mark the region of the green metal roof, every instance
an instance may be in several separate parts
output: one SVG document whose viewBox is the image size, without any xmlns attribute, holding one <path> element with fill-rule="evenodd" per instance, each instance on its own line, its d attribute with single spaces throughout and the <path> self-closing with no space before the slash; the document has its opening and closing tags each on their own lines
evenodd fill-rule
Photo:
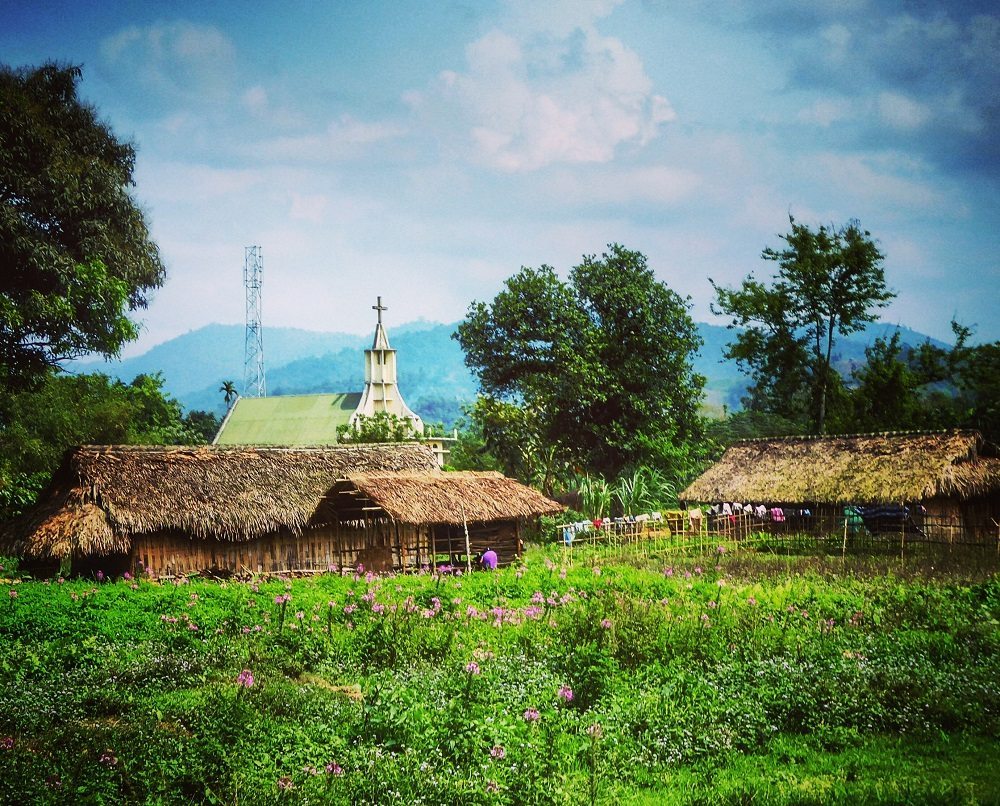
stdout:
<svg viewBox="0 0 1000 806">
<path fill-rule="evenodd" d="M 330 445 L 337 443 L 337 426 L 348 423 L 361 401 L 362 393 L 295 395 L 253 398 L 240 397 L 224 421 L 215 441 L 217 445 L 260 445 L 293 446 Z"/>
</svg>

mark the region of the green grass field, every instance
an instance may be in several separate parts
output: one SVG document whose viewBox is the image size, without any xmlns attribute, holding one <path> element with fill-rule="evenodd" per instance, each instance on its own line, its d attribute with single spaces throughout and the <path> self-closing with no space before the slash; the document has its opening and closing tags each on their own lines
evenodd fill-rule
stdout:
<svg viewBox="0 0 1000 806">
<path fill-rule="evenodd" d="M 1000 803 L 1000 582 L 993 571 L 799 555 L 713 545 L 700 555 L 681 558 L 654 552 L 530 550 L 523 566 L 492 574 L 388 576 L 330 574 L 306 579 L 243 582 L 116 580 L 20 581 L 8 561 L 0 594 L 0 801 L 14 803 L 567 803 L 665 804 Z"/>
</svg>

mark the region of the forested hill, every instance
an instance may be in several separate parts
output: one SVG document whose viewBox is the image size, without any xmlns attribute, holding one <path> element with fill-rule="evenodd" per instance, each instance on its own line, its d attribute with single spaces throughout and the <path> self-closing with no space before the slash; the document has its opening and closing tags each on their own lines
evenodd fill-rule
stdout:
<svg viewBox="0 0 1000 806">
<path fill-rule="evenodd" d="M 140 373 L 163 373 L 165 391 L 180 400 L 186 410 L 201 409 L 223 415 L 225 407 L 219 387 L 224 380 L 233 380 L 240 389 L 243 379 L 244 326 L 211 324 L 158 345 L 141 355 L 115 362 L 79 361 L 69 366 L 75 372 L 99 371 L 129 381 Z M 427 421 L 452 424 L 460 414 L 461 404 L 472 400 L 478 387 L 464 364 L 463 352 L 451 336 L 457 325 L 420 321 L 390 328 L 390 341 L 399 354 L 398 367 L 400 388 L 407 403 Z M 361 391 L 364 378 L 363 352 L 372 337 L 336 332 L 319 332 L 290 328 L 266 328 L 263 334 L 268 395 L 322 392 Z M 700 322 L 697 327 L 705 345 L 696 361 L 696 370 L 707 378 L 706 402 L 711 409 L 737 408 L 747 381 L 732 362 L 721 359 L 731 334 L 725 327 Z M 892 332 L 897 326 L 878 323 L 849 339 L 840 339 L 834 364 L 847 375 L 853 363 L 864 361 L 864 350 L 875 338 Z M 913 346 L 924 342 L 928 337 L 907 328 L 900 328 L 902 341 Z"/>
</svg>

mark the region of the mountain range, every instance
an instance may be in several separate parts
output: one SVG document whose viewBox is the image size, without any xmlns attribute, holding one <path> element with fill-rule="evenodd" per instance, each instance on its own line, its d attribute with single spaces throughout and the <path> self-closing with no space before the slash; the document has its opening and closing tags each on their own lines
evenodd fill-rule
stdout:
<svg viewBox="0 0 1000 806">
<path fill-rule="evenodd" d="M 221 416 L 226 408 L 219 386 L 229 379 L 241 390 L 243 383 L 245 332 L 243 325 L 210 324 L 162 343 L 137 356 L 114 361 L 78 360 L 67 367 L 73 372 L 101 372 L 128 382 L 139 374 L 163 373 L 165 391 L 180 401 L 186 410 L 205 410 Z M 442 422 L 450 428 L 461 415 L 461 406 L 474 400 L 478 387 L 475 379 L 465 365 L 462 349 L 451 336 L 458 325 L 419 321 L 393 327 L 389 333 L 392 346 L 398 351 L 398 382 L 406 403 L 428 423 Z M 266 328 L 263 333 L 267 395 L 360 391 L 364 382 L 363 352 L 372 337 L 338 332 L 320 332 L 291 328 Z M 698 322 L 698 331 L 704 343 L 694 362 L 696 371 L 706 377 L 706 408 L 709 413 L 738 409 L 748 381 L 733 362 L 722 357 L 734 333 L 722 326 Z M 876 338 L 900 330 L 902 343 L 917 346 L 930 338 L 909 328 L 876 322 L 850 337 L 839 338 L 833 360 L 843 374 L 864 362 L 864 351 Z"/>
</svg>

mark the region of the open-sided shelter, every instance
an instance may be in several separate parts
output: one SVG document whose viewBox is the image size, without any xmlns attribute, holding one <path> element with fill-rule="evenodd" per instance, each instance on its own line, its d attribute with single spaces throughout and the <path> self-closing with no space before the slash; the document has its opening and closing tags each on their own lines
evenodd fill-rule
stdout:
<svg viewBox="0 0 1000 806">
<path fill-rule="evenodd" d="M 727 449 L 721 459 L 680 494 L 683 500 L 693 502 L 748 502 L 789 507 L 811 506 L 816 513 L 825 506 L 829 512 L 847 505 L 919 505 L 928 535 L 937 530 L 973 536 L 997 535 L 1000 518 L 1000 459 L 997 447 L 984 441 L 977 431 L 959 430 L 933 433 L 920 432 L 771 438 L 740 441 Z"/>
<path fill-rule="evenodd" d="M 524 522 L 537 516 L 561 511 L 563 507 L 535 490 L 496 472 L 466 472 L 352 473 L 337 484 L 328 500 L 339 522 L 364 522 L 371 528 L 389 531 L 397 556 L 384 558 L 383 563 L 403 567 L 422 566 L 438 555 L 456 556 L 480 554 L 490 548 L 497 552 L 500 565 L 510 564 L 520 553 Z"/>
<path fill-rule="evenodd" d="M 411 443 L 348 445 L 319 448 L 85 446 L 69 451 L 46 493 L 32 510 L 0 527 L 0 553 L 11 552 L 37 565 L 71 560 L 75 569 L 101 568 L 108 572 L 132 571 L 167 576 L 206 571 L 233 573 L 315 570 L 362 565 L 384 571 L 416 563 L 419 541 L 402 550 L 398 541 L 404 538 L 391 513 L 402 512 L 391 496 L 377 495 L 378 505 L 340 510 L 331 504 L 352 474 L 422 474 L 438 480 L 425 486 L 422 500 L 405 511 L 433 513 L 435 497 L 489 495 L 488 489 L 439 470 L 433 452 L 425 446 Z M 506 500 L 460 500 L 459 508 L 475 514 L 464 523 L 477 524 L 480 515 L 491 529 L 548 510 L 536 494 L 504 478 Z M 421 560 L 434 562 L 424 548 Z M 511 484 L 520 489 L 519 495 L 511 494 Z"/>
</svg>

